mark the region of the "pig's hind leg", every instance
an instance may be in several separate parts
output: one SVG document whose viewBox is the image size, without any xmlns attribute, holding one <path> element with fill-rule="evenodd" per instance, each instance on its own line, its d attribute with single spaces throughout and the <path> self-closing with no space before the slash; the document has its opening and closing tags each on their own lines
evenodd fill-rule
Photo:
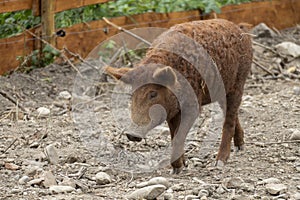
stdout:
<svg viewBox="0 0 300 200">
<path fill-rule="evenodd" d="M 242 96 L 238 89 L 234 92 L 230 93 L 226 95 L 226 101 L 227 99 L 226 105 L 227 105 L 225 117 L 225 121 L 223 125 L 222 136 L 220 147 L 218 152 L 216 165 L 219 166 L 223 166 L 227 161 L 230 155 L 231 147 L 231 142 L 234 137 L 235 145 L 236 146 L 242 146 L 243 142 L 243 132 L 238 119 L 238 111 L 241 101 L 241 96 Z"/>
</svg>

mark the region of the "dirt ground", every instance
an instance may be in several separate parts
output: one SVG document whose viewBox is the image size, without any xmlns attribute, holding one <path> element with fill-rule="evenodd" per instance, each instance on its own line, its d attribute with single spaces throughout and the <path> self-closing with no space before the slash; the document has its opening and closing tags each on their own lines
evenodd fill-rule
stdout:
<svg viewBox="0 0 300 200">
<path fill-rule="evenodd" d="M 126 195 L 137 190 L 137 184 L 144 182 L 154 177 L 165 177 L 169 183 L 169 188 L 156 199 L 300 199 L 300 143 L 291 139 L 292 135 L 299 135 L 300 125 L 300 63 L 299 58 L 294 58 L 277 53 L 274 49 L 276 44 L 285 41 L 290 41 L 300 45 L 300 26 L 280 32 L 275 32 L 275 36 L 262 35 L 254 39 L 255 60 L 261 65 L 269 70 L 263 70 L 253 63 L 252 72 L 247 81 L 244 92 L 243 102 L 240 109 L 240 119 L 245 132 L 246 149 L 242 152 L 236 153 L 232 152 L 229 162 L 224 168 L 219 169 L 212 167 L 218 148 L 220 134 L 212 142 L 210 138 L 208 124 L 212 117 L 210 106 L 205 108 L 193 130 L 193 137 L 186 142 L 186 154 L 189 166 L 177 175 L 170 174 L 171 168 L 167 166 L 150 172 L 133 173 L 137 171 L 134 167 L 139 162 L 133 159 L 132 172 L 123 172 L 122 168 L 130 171 L 131 164 L 125 166 L 122 160 L 115 160 L 111 161 L 98 153 L 104 150 L 96 146 L 104 141 L 102 137 L 89 135 L 87 139 L 83 133 L 89 131 L 80 126 L 82 118 L 77 118 L 77 114 L 86 110 L 93 112 L 91 127 L 95 134 L 106 135 L 114 144 L 127 151 L 132 151 L 135 157 L 140 152 L 151 149 L 154 153 L 170 145 L 170 138 L 163 127 L 156 129 L 156 134 L 151 135 L 147 140 L 140 143 L 133 143 L 128 141 L 114 120 L 111 109 L 111 86 L 103 84 L 98 87 L 97 95 L 91 108 L 83 107 L 76 110 L 78 102 L 74 101 L 74 87 L 77 74 L 73 67 L 66 65 L 51 65 L 44 68 L 34 70 L 27 74 L 14 73 L 6 77 L 0 77 L 0 199 L 126 199 Z M 267 189 L 266 182 L 267 178 L 278 178 L 277 183 L 282 184 L 286 187 L 277 194 L 273 194 Z M 51 182 L 60 185 L 70 185 L 74 190 L 64 193 L 54 192 L 49 189 Z M 109 175 L 111 180 L 104 184 L 100 184 L 96 179 L 96 174 L 102 171 Z M 37 110 L 40 106 L 50 110 L 50 114 L 38 114 Z M 66 91 L 73 95 L 73 101 L 60 93 Z M 210 147 L 209 150 L 202 151 L 205 145 Z M 234 182 L 230 186 L 228 180 Z"/>
</svg>

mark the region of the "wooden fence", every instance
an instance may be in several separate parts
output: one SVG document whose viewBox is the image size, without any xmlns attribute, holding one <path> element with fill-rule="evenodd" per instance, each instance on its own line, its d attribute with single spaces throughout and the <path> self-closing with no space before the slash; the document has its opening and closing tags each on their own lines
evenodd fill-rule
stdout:
<svg viewBox="0 0 300 200">
<path fill-rule="evenodd" d="M 222 7 L 222 14 L 212 14 L 204 15 L 199 11 L 178 12 L 165 14 L 155 13 L 148 13 L 126 17 L 118 17 L 109 19 L 114 23 L 127 29 L 139 27 L 163 27 L 167 28 L 175 24 L 195 20 L 215 18 L 215 17 L 228 19 L 236 23 L 245 22 L 255 25 L 261 22 L 264 22 L 271 27 L 281 29 L 294 26 L 300 22 L 300 0 L 272 0 L 274 1 L 256 2 Z M 0 0 L 0 13 L 32 9 L 35 16 L 41 16 L 42 20 L 41 27 L 30 30 L 39 36 L 44 38 L 58 49 L 66 47 L 71 51 L 84 57 L 99 43 L 117 33 L 119 31 L 111 27 L 101 20 L 78 24 L 64 29 L 66 33 L 66 37 L 56 37 L 54 27 L 54 16 L 57 12 L 89 5 L 107 2 L 109 0 L 16 0 Z M 40 40 L 26 32 L 19 35 L 4 39 L 0 39 L 0 75 L 17 67 L 20 63 L 16 58 L 20 56 L 25 56 L 31 53 L 34 49 L 38 49 L 41 45 Z"/>
</svg>

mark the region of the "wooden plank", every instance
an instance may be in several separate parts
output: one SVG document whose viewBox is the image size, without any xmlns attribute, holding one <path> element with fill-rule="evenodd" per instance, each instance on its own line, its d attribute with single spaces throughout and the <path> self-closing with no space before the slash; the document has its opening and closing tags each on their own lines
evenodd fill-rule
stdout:
<svg viewBox="0 0 300 200">
<path fill-rule="evenodd" d="M 11 12 L 30 9 L 32 8 L 32 0 L 0 0 L 0 13 Z"/>
<path fill-rule="evenodd" d="M 53 1 L 51 0 L 42 0 L 41 3 L 41 14 L 42 36 L 43 39 L 50 43 L 50 44 L 55 46 L 55 38 L 54 40 L 55 26 L 54 17 L 55 13 L 53 11 Z"/>
<path fill-rule="evenodd" d="M 249 23 L 253 25 L 256 25 L 262 22 L 266 23 L 270 28 L 274 27 L 278 29 L 282 29 L 294 26 L 299 22 L 300 13 L 299 12 L 300 8 L 300 4 L 299 0 L 274 0 L 272 1 L 268 1 L 247 3 L 238 5 L 232 5 L 223 7 L 220 14 L 216 14 L 217 18 L 222 18 L 227 19 L 236 23 L 245 22 Z M 204 19 L 210 19 L 215 18 L 215 14 L 210 14 L 204 17 Z"/>
<path fill-rule="evenodd" d="M 99 43 L 116 34 L 120 32 L 117 29 L 113 28 L 105 23 L 103 20 L 96 21 L 74 25 L 74 26 L 64 29 L 66 32 L 66 37 L 58 37 L 56 40 L 57 48 L 61 50 L 64 46 L 73 52 L 85 57 L 89 54 L 89 52 L 95 48 Z M 167 14 L 151 13 L 147 13 L 139 15 L 135 15 L 130 17 L 119 17 L 110 19 L 112 22 L 129 30 L 134 28 L 143 27 L 162 27 L 167 28 L 175 24 L 200 19 L 200 15 L 198 11 L 190 11 L 186 12 L 179 12 Z"/>
<path fill-rule="evenodd" d="M 20 63 L 21 62 L 17 60 L 17 57 L 21 56 L 25 56 L 29 54 L 33 51 L 34 41 L 30 35 L 24 33 L 20 34 L 20 35 L 9 38 L 4 39 L 0 39 L 0 68 L 0 75 L 2 75 L 7 72 L 16 68 Z"/>
<path fill-rule="evenodd" d="M 108 2 L 110 0 L 53 0 L 54 6 L 54 12 L 59 12 L 70 9 L 79 8 L 84 6 L 96 4 Z"/>
</svg>

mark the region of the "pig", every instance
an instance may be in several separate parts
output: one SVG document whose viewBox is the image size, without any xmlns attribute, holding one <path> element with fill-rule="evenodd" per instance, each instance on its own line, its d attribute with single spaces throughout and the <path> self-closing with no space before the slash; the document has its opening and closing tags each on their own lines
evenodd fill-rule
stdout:
<svg viewBox="0 0 300 200">
<path fill-rule="evenodd" d="M 169 127 L 172 142 L 171 163 L 174 173 L 179 173 L 186 164 L 184 154 L 184 143 L 189 130 L 199 114 L 202 106 L 214 102 L 219 102 L 225 117 L 223 124 L 221 142 L 216 159 L 215 166 L 222 166 L 226 163 L 230 155 L 232 138 L 236 150 L 244 150 L 244 132 L 239 121 L 238 113 L 242 98 L 243 90 L 252 62 L 252 47 L 251 36 L 240 27 L 232 22 L 222 19 L 208 20 L 194 21 L 175 25 L 156 38 L 143 59 L 132 68 L 114 68 L 109 66 L 105 68 L 106 73 L 113 77 L 131 85 L 133 90 L 131 101 L 131 118 L 134 124 L 132 131 L 127 134 L 128 139 L 132 141 L 141 141 L 147 132 L 166 120 Z"/>
</svg>

